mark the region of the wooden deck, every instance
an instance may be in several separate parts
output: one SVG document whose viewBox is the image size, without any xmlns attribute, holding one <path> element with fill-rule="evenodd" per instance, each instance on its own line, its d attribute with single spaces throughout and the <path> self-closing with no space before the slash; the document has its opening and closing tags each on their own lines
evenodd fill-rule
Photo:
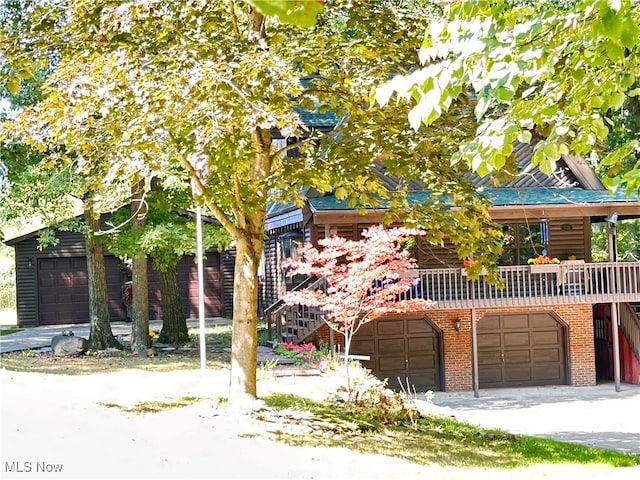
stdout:
<svg viewBox="0 0 640 480">
<path fill-rule="evenodd" d="M 587 304 L 621 302 L 640 302 L 640 262 L 616 262 L 582 263 L 569 262 L 560 264 L 498 267 L 499 277 L 502 281 L 502 286 L 493 285 L 487 282 L 483 275 L 476 280 L 470 280 L 463 268 L 449 269 L 419 269 L 411 271 L 409 275 L 417 277 L 419 281 L 405 296 L 412 298 L 421 297 L 435 301 L 433 309 L 452 309 L 486 307 L 573 304 Z"/>
</svg>

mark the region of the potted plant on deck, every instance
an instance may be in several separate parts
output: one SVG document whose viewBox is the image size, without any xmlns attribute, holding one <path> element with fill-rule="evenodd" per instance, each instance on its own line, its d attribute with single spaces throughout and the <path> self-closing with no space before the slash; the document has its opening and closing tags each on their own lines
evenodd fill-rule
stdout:
<svg viewBox="0 0 640 480">
<path fill-rule="evenodd" d="M 558 258 L 552 257 L 546 254 L 546 251 L 543 251 L 543 253 L 533 258 L 528 258 L 528 263 L 530 267 L 530 273 L 534 274 L 545 273 L 558 273 L 560 269 L 559 265 L 560 261 Z"/>
</svg>

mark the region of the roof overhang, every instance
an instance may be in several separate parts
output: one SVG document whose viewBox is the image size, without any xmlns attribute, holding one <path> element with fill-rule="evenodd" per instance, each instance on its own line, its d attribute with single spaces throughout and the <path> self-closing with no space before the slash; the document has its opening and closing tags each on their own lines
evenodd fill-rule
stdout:
<svg viewBox="0 0 640 480">
<path fill-rule="evenodd" d="M 533 216 L 541 216 L 561 218 L 572 217 L 589 217 L 595 222 L 616 211 L 621 218 L 640 218 L 640 200 L 628 197 L 622 191 L 612 194 L 606 191 L 587 190 L 580 188 L 508 188 L 485 189 L 482 193 L 492 202 L 489 211 L 495 221 L 515 220 Z M 321 198 L 308 199 L 310 211 L 316 222 L 333 223 L 349 223 L 361 221 L 364 215 L 332 196 L 326 196 Z M 414 191 L 409 194 L 408 200 L 415 205 L 428 202 L 430 193 L 425 191 Z M 366 209 L 367 221 L 377 221 L 387 212 L 386 208 Z M 458 208 L 451 204 L 452 209 Z"/>
<path fill-rule="evenodd" d="M 286 211 L 270 217 L 265 220 L 265 231 L 267 234 L 271 234 L 286 230 L 301 228 L 304 221 L 303 208 L 297 208 L 295 209 Z"/>
</svg>

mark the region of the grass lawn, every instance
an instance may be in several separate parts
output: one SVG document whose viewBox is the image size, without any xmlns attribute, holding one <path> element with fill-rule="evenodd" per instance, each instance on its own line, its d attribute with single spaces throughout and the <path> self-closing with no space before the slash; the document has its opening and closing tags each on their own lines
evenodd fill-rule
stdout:
<svg viewBox="0 0 640 480">
<path fill-rule="evenodd" d="M 22 329 L 14 325 L 0 325 L 0 336 L 7 335 L 21 331 Z"/>
<path fill-rule="evenodd" d="M 277 436 L 278 440 L 294 445 L 310 445 L 343 447 L 366 453 L 381 453 L 401 458 L 420 464 L 435 464 L 462 467 L 510 468 L 549 463 L 560 464 L 578 464 L 609 465 L 619 467 L 640 465 L 640 456 L 535 437 L 511 434 L 502 430 L 488 429 L 459 422 L 450 417 L 422 416 L 413 419 L 388 422 L 376 420 L 378 408 L 373 411 L 357 410 L 345 403 L 327 402 L 318 403 L 298 396 L 274 394 L 264 399 L 269 406 L 286 411 L 303 411 L 311 414 L 302 416 L 309 427 L 304 435 L 297 429 L 294 433 L 283 429 Z M 301 415 L 293 415 L 299 424 Z"/>
</svg>

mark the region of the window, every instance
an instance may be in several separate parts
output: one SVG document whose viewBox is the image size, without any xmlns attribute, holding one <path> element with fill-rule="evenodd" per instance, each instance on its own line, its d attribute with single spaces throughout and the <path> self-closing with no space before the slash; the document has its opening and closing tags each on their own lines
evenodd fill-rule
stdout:
<svg viewBox="0 0 640 480">
<path fill-rule="evenodd" d="M 503 244 L 503 253 L 499 260 L 499 265 L 526 265 L 529 258 L 537 257 L 546 246 L 542 243 L 541 229 L 540 224 L 512 224 L 503 226 L 504 243 Z"/>
<path fill-rule="evenodd" d="M 302 235 L 298 237 L 287 237 L 283 239 L 283 258 L 297 258 L 300 256 L 298 252 L 298 248 L 302 246 L 303 242 Z"/>
<path fill-rule="evenodd" d="M 304 239 L 303 234 L 301 230 L 294 230 L 296 231 L 289 232 L 280 237 L 281 239 L 282 253 L 283 259 L 290 258 L 297 258 L 300 256 L 298 249 L 303 245 Z M 297 284 L 304 280 L 304 276 L 301 275 L 291 276 L 285 274 L 285 282 L 287 286 L 292 286 Z"/>
</svg>

